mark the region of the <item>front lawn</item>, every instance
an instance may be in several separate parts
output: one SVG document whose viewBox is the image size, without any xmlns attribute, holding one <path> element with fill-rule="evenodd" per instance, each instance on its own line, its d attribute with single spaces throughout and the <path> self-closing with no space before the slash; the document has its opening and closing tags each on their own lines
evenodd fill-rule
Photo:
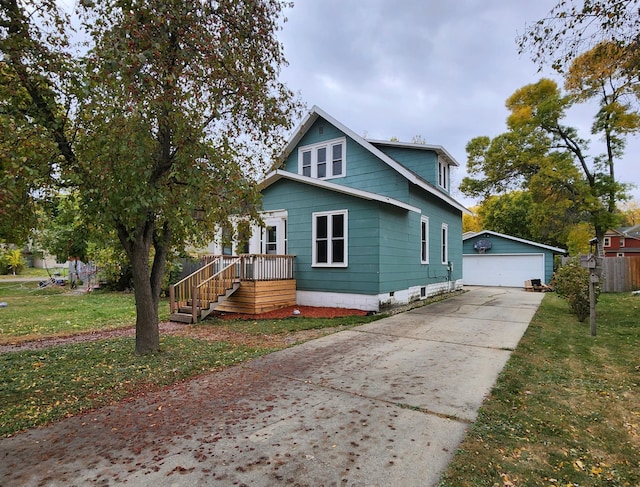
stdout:
<svg viewBox="0 0 640 487">
<path fill-rule="evenodd" d="M 35 427 L 146 392 L 284 348 L 299 340 L 290 342 L 283 337 L 305 330 L 328 329 L 337 330 L 378 319 L 379 316 L 356 316 L 328 319 L 303 317 L 262 320 L 208 320 L 181 330 L 181 336 L 161 336 L 161 352 L 140 357 L 134 355 L 134 338 L 116 338 L 58 346 L 30 351 L 0 353 L 0 436 L 7 436 L 21 430 Z M 77 295 L 68 293 L 65 288 L 55 287 L 39 289 L 36 283 L 7 283 L 0 283 L 0 300 L 8 303 L 7 308 L 0 308 L 0 344 L 78 334 L 84 332 L 133 327 L 135 321 L 135 306 L 132 294 L 97 292 Z M 162 321 L 168 319 L 168 305 L 162 304 L 160 311 Z"/>
<path fill-rule="evenodd" d="M 52 286 L 40 289 L 38 282 L 0 282 L 0 302 L 4 302 L 8 305 L 0 309 L 0 345 L 38 339 L 67 336 L 79 333 L 129 327 L 135 324 L 135 303 L 133 293 L 115 293 L 96 290 L 89 293 L 73 294 L 66 286 Z M 159 307 L 160 321 L 168 320 L 168 302 L 163 301 Z"/>
<path fill-rule="evenodd" d="M 441 480 L 440 487 L 521 486 L 640 486 L 640 297 L 627 294 L 601 294 L 597 309 L 598 336 L 590 337 L 588 321 L 580 324 L 569 312 L 567 304 L 554 294 L 547 294 L 528 330 L 500 376 L 496 386 L 479 411 L 479 415 Z"/>
</svg>

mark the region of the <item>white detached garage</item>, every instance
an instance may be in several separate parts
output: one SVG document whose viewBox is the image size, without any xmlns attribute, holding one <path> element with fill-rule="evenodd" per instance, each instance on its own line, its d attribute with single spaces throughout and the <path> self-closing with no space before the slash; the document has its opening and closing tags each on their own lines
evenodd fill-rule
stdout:
<svg viewBox="0 0 640 487">
<path fill-rule="evenodd" d="M 463 285 L 501 286 L 508 287 L 523 287 L 526 280 L 539 279 L 543 283 L 548 284 L 553 274 L 553 258 L 555 254 L 565 254 L 566 250 L 490 231 L 463 234 Z"/>
</svg>

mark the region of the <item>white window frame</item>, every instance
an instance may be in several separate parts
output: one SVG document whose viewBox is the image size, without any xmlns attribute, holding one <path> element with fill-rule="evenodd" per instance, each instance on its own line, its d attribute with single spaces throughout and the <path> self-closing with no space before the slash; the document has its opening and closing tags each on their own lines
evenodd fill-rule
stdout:
<svg viewBox="0 0 640 487">
<path fill-rule="evenodd" d="M 448 164 L 443 161 L 442 157 L 438 156 L 438 182 L 439 186 L 443 188 L 448 190 L 449 185 L 448 170 Z"/>
<path fill-rule="evenodd" d="M 441 229 L 441 250 L 442 264 L 448 265 L 448 225 L 445 223 L 443 223 Z"/>
<path fill-rule="evenodd" d="M 620 242 L 619 247 L 621 248 L 625 247 L 625 237 L 620 237 L 619 242 Z"/>
<path fill-rule="evenodd" d="M 604 237 L 603 242 L 603 246 L 606 247 L 610 247 L 611 245 L 611 241 L 610 237 Z"/>
<path fill-rule="evenodd" d="M 429 264 L 429 217 L 422 215 L 420 223 L 420 258 L 422 264 Z"/>
<path fill-rule="evenodd" d="M 348 267 L 348 209 L 322 212 L 316 212 L 312 213 L 312 267 L 335 267 L 344 268 Z M 317 218 L 327 216 L 327 262 L 318 262 L 317 249 Z M 342 238 L 344 242 L 344 250 L 343 252 L 344 262 L 334 262 L 332 253 L 333 249 L 332 241 Z M 343 215 L 343 237 L 333 237 L 333 221 L 332 216 Z"/>
<path fill-rule="evenodd" d="M 334 139 L 311 145 L 303 146 L 298 149 L 298 173 L 303 176 L 305 167 L 309 167 L 309 177 L 317 179 L 329 179 L 338 177 L 342 177 L 346 175 L 346 137 Z M 341 168 L 341 172 L 337 173 L 333 172 L 334 159 L 333 158 L 333 148 L 339 145 L 342 147 Z M 325 149 L 325 159 L 324 164 L 326 164 L 325 175 L 321 177 L 318 176 L 318 154 L 321 149 Z M 304 155 L 307 151 L 310 155 L 309 165 L 303 165 Z"/>
</svg>

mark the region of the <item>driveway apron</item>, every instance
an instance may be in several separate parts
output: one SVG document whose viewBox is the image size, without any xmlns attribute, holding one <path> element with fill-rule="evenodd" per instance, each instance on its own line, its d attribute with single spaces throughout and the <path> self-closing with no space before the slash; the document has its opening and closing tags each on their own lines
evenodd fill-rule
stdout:
<svg viewBox="0 0 640 487">
<path fill-rule="evenodd" d="M 430 486 L 435 485 L 510 355 L 526 329 L 544 295 L 515 289 L 473 287 L 461 295 L 286 349 L 252 361 L 119 404 L 0 440 L 0 486 L 130 485 L 135 486 L 272 486 L 277 485 L 326 486 Z"/>
</svg>

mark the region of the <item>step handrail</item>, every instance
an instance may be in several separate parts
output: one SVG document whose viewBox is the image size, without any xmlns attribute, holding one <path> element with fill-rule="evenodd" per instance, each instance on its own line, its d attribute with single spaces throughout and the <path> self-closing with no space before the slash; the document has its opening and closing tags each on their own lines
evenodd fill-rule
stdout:
<svg viewBox="0 0 640 487">
<path fill-rule="evenodd" d="M 190 300 L 194 301 L 193 291 L 195 288 L 195 284 L 202 281 L 203 277 L 205 280 L 215 273 L 213 269 L 219 262 L 222 256 L 215 256 L 213 260 L 176 283 L 176 284 L 169 286 L 170 302 L 170 312 L 173 313 L 179 310 L 180 307 L 186 305 Z"/>
<path fill-rule="evenodd" d="M 224 295 L 227 291 L 233 287 L 233 283 L 241 278 L 240 271 L 241 266 L 238 265 L 242 258 L 234 257 L 229 258 L 224 255 L 221 259 L 221 269 L 216 273 L 195 286 L 193 292 L 193 312 L 197 312 L 198 307 L 202 310 L 208 309 L 212 303 L 218 302 L 220 296 Z"/>
</svg>

